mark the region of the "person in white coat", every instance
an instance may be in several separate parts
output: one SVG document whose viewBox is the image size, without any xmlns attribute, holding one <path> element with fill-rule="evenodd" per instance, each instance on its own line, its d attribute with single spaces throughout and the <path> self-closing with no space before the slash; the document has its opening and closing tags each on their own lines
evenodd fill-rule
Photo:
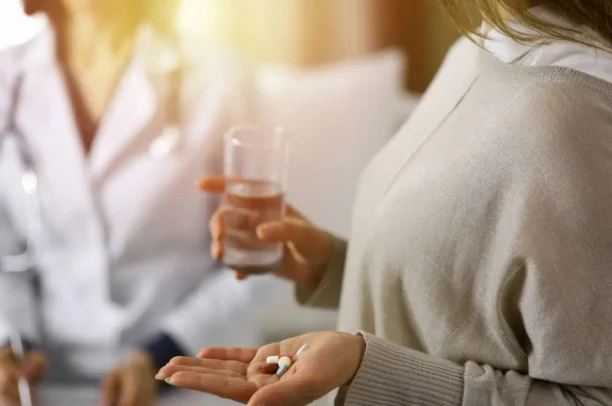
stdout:
<svg viewBox="0 0 612 406">
<path fill-rule="evenodd" d="M 179 3 L 162 10 L 149 0 L 25 0 L 26 13 L 44 12 L 50 24 L 33 41 L 0 53 L 0 258 L 17 255 L 25 244 L 34 261 L 27 273 L 0 269 L 0 348 L 11 331 L 16 328 L 31 348 L 25 363 L 18 366 L 7 347 L 0 350 L 0 403 L 18 404 L 16 384 L 19 373 L 25 373 L 33 383 L 39 379 L 102 380 L 104 402 L 129 406 L 153 404 L 157 389 L 154 372 L 175 355 L 194 354 L 204 345 L 228 345 L 260 340 L 255 316 L 264 311 L 266 278 L 237 283 L 233 274 L 220 268 L 209 252 L 210 240 L 205 225 L 219 202 L 198 192 L 194 182 L 204 174 L 221 173 L 222 135 L 231 126 L 255 116 L 249 112 L 255 103 L 245 69 L 238 59 L 202 44 L 197 56 L 187 51 L 165 26 Z M 31 204 L 24 204 L 23 174 L 29 169 L 27 156 L 34 164 L 41 221 L 32 232 Z"/>
</svg>

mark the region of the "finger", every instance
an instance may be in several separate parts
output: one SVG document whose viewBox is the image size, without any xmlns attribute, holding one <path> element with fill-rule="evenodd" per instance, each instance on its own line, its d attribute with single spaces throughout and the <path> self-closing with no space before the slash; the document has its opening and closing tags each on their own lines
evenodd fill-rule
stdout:
<svg viewBox="0 0 612 406">
<path fill-rule="evenodd" d="M 169 364 L 161 369 L 159 373 L 156 377 L 156 379 L 161 380 L 165 380 L 180 372 L 189 372 L 201 374 L 213 374 L 221 376 L 239 378 L 245 379 L 246 374 L 244 370 L 242 373 L 237 372 L 233 370 L 225 369 L 218 369 L 202 367 L 179 365 L 173 365 Z M 244 369 L 246 370 L 246 366 Z"/>
<path fill-rule="evenodd" d="M 214 231 L 218 233 L 222 232 L 228 229 L 247 231 L 253 232 L 256 226 L 259 224 L 261 216 L 261 212 L 259 211 L 236 207 L 228 205 L 224 205 L 220 212 L 222 216 L 221 222 L 217 221 Z M 219 225 L 223 226 L 221 230 L 216 230 Z"/>
<path fill-rule="evenodd" d="M 223 193 L 225 189 L 226 181 L 226 177 L 206 177 L 199 180 L 197 184 L 200 189 L 207 192 L 216 193 Z"/>
<path fill-rule="evenodd" d="M 139 379 L 143 379 L 139 375 L 135 374 L 128 373 L 121 376 L 119 388 L 120 388 L 119 399 L 118 406 L 136 406 L 138 401 Z"/>
<path fill-rule="evenodd" d="M 224 204 L 212 215 L 209 221 L 209 231 L 213 239 L 220 240 L 223 236 L 226 228 L 253 231 L 259 220 L 260 215 L 257 211 L 234 207 L 226 204 Z"/>
<path fill-rule="evenodd" d="M 226 208 L 222 206 L 222 207 L 217 210 L 211 217 L 209 221 L 209 231 L 211 235 L 214 240 L 220 240 L 222 237 L 224 227 L 223 222 L 224 224 L 224 215 Z"/>
<path fill-rule="evenodd" d="M 223 245 L 221 242 L 217 241 L 213 241 L 211 245 L 211 254 L 213 258 L 217 261 L 221 261 L 223 258 L 224 253 L 223 249 Z"/>
<path fill-rule="evenodd" d="M 48 367 L 47 360 L 44 354 L 40 352 L 36 351 L 31 351 L 26 357 L 22 365 L 23 372 L 30 383 L 35 383 L 41 380 L 44 376 L 46 372 Z"/>
<path fill-rule="evenodd" d="M 119 398 L 121 386 L 120 378 L 118 373 L 112 373 L 105 378 L 102 384 L 102 390 L 101 397 L 103 406 L 114 406 L 117 402 Z"/>
<path fill-rule="evenodd" d="M 201 350 L 198 356 L 199 358 L 214 359 L 228 361 L 236 361 L 248 364 L 254 359 L 259 350 L 256 348 L 228 347 L 209 347 Z"/>
<path fill-rule="evenodd" d="M 225 234 L 225 243 L 239 246 L 243 249 L 252 249 L 261 248 L 265 244 L 258 238 L 253 229 L 247 232 L 233 229 L 226 229 Z"/>
<path fill-rule="evenodd" d="M 18 391 L 16 387 L 15 386 L 12 390 L 4 393 L 0 392 L 0 405 L 3 406 L 20 406 L 20 403 Z"/>
<path fill-rule="evenodd" d="M 13 353 L 12 353 L 11 349 L 7 348 L 4 348 L 0 349 L 0 365 L 14 361 Z"/>
<path fill-rule="evenodd" d="M 19 376 L 19 370 L 16 365 L 9 364 L 9 365 L 3 367 L 0 371 L 0 405 L 19 406 L 19 395 L 17 383 Z"/>
<path fill-rule="evenodd" d="M 262 241 L 270 243 L 291 242 L 299 252 L 308 254 L 309 253 L 317 254 L 327 249 L 328 241 L 324 238 L 321 231 L 307 222 L 297 219 L 288 218 L 284 220 L 261 224 L 257 229 L 257 235 Z"/>
<path fill-rule="evenodd" d="M 187 389 L 213 394 L 213 395 L 243 403 L 247 403 L 257 389 L 255 385 L 242 378 L 233 378 L 212 374 L 202 374 L 190 372 L 180 372 L 165 381 L 171 385 Z"/>
<path fill-rule="evenodd" d="M 230 370 L 244 375 L 249 363 L 232 360 L 208 359 L 187 357 L 175 357 L 167 364 L 174 366 L 199 367 L 217 370 Z"/>
<path fill-rule="evenodd" d="M 325 395 L 325 393 L 320 393 L 319 385 L 314 380 L 306 380 L 302 377 L 288 377 L 270 385 L 265 386 L 259 389 L 251 398 L 248 403 L 248 406 L 257 406 L 261 405 L 272 406 L 284 406 L 288 405 L 303 406 L 307 405 Z"/>
</svg>

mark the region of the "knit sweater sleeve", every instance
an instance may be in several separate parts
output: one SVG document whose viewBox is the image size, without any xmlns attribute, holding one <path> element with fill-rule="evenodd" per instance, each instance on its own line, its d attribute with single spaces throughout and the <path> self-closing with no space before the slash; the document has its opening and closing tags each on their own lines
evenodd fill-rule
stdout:
<svg viewBox="0 0 612 406">
<path fill-rule="evenodd" d="M 535 99 L 541 104 L 530 103 L 519 112 L 507 112 L 509 118 L 522 117 L 515 123 L 517 151 L 510 151 L 513 165 L 521 175 L 505 186 L 513 189 L 513 216 L 518 232 L 508 238 L 515 256 L 524 264 L 510 272 L 503 286 L 512 292 L 503 302 L 496 298 L 499 326 L 492 326 L 503 340 L 510 340 L 524 358 L 526 365 L 518 370 L 504 370 L 477 359 L 445 359 L 396 345 L 370 334 L 362 333 L 367 344 L 364 359 L 354 381 L 342 391 L 345 406 L 410 406 L 414 405 L 485 406 L 541 406 L 612 405 L 612 358 L 609 353 L 612 328 L 612 114 L 610 98 L 580 98 L 585 90 L 574 87 L 570 93 L 556 93 L 552 83 L 544 94 L 555 95 L 556 101 Z M 482 348 L 483 359 L 489 359 L 486 348 Z M 579 103 L 568 102 L 572 98 L 579 98 Z M 521 149 L 530 153 L 513 154 Z M 526 119 L 531 127 L 523 126 Z"/>
</svg>

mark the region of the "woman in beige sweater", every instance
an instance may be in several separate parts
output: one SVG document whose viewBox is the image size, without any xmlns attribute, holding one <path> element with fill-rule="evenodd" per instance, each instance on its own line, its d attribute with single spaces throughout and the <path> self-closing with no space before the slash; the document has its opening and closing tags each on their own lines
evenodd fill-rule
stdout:
<svg viewBox="0 0 612 406">
<path fill-rule="evenodd" d="M 313 306 L 340 307 L 338 332 L 314 333 L 255 349 L 205 348 L 197 358 L 176 358 L 157 375 L 172 385 L 208 392 L 254 406 L 304 405 L 340 387 L 336 404 L 355 406 L 461 405 L 514 405 L 519 406 L 612 405 L 612 208 L 612 55 L 608 50 L 612 41 L 612 4 L 607 0 L 545 0 L 538 2 L 511 0 L 473 0 L 487 23 L 471 34 L 483 34 L 487 39 L 472 37 L 484 50 L 464 37 L 454 46 L 414 116 L 365 170 L 354 209 L 353 230 L 348 247 L 291 210 L 284 221 L 259 225 L 256 235 L 266 242 L 287 242 L 286 262 L 278 274 L 296 282 L 298 300 Z M 280 379 L 265 364 L 268 355 L 292 354 L 305 343 L 309 348 Z M 214 256 L 222 257 L 222 214 L 211 222 Z M 444 0 L 461 27 L 471 28 L 460 12 L 467 0 Z M 204 179 L 204 190 L 222 192 L 223 179 Z"/>
</svg>

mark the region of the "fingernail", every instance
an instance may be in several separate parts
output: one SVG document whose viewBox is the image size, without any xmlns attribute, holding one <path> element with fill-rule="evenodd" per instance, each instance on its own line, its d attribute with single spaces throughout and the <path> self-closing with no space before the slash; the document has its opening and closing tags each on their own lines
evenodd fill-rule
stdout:
<svg viewBox="0 0 612 406">
<path fill-rule="evenodd" d="M 174 385 L 172 381 L 173 380 L 171 376 L 170 378 L 168 378 L 164 380 L 166 383 L 170 385 Z"/>
</svg>

